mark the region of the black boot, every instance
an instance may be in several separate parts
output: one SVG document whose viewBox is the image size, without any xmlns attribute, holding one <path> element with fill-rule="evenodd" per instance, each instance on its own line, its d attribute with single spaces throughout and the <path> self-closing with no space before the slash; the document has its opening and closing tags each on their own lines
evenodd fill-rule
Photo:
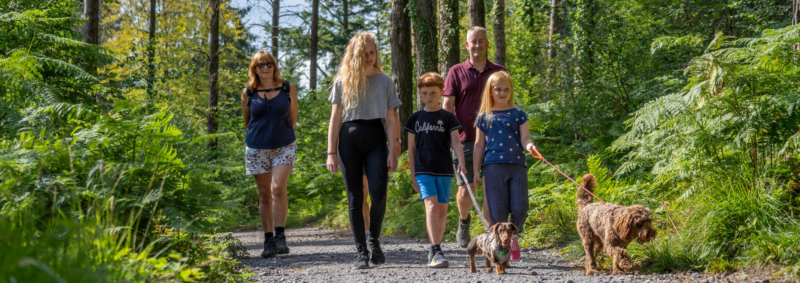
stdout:
<svg viewBox="0 0 800 283">
<path fill-rule="evenodd" d="M 370 261 L 371 263 L 376 265 L 383 264 L 385 261 L 385 257 L 381 249 L 379 240 L 377 238 L 373 238 L 368 240 L 368 245 L 371 252 L 371 256 Z"/>
<path fill-rule="evenodd" d="M 261 255 L 262 258 L 272 258 L 276 257 L 276 251 L 274 239 L 275 238 L 271 237 L 269 238 L 265 238 L 264 243 L 264 249 Z"/>
<path fill-rule="evenodd" d="M 277 254 L 289 254 L 289 249 L 286 243 L 286 239 L 285 234 L 280 234 L 278 235 L 277 235 L 273 238 L 274 240 L 275 249 Z"/>
<path fill-rule="evenodd" d="M 369 267 L 369 253 L 364 246 L 357 244 L 357 257 L 355 262 L 354 263 L 354 268 L 359 269 L 368 269 Z"/>
</svg>

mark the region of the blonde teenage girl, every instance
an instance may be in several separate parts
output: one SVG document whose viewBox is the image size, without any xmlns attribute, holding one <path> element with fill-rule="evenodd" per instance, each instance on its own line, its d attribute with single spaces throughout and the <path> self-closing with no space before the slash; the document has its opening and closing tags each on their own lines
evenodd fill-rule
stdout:
<svg viewBox="0 0 800 283">
<path fill-rule="evenodd" d="M 397 166 L 398 121 L 394 108 L 401 104 L 394 87 L 391 77 L 382 72 L 380 60 L 374 36 L 366 31 L 353 36 L 346 49 L 329 98 L 332 105 L 331 119 L 329 124 L 327 170 L 336 173 L 338 169 L 342 170 L 346 188 L 350 223 L 356 244 L 357 256 L 354 267 L 360 269 L 369 268 L 369 263 L 382 264 L 386 260 L 380 247 L 379 238 L 386 207 L 388 172 L 393 172 Z M 367 175 L 371 205 L 369 212 L 370 230 L 369 240 L 365 235 L 364 219 L 362 213 L 364 195 L 362 173 Z M 387 149 L 387 138 L 390 145 Z"/>
</svg>

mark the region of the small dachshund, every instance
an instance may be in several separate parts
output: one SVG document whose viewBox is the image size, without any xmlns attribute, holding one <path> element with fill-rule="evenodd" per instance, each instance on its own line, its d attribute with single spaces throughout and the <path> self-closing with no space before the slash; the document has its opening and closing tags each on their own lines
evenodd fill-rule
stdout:
<svg viewBox="0 0 800 283">
<path fill-rule="evenodd" d="M 518 229 L 514 224 L 506 222 L 502 222 L 492 225 L 489 233 L 485 233 L 475 236 L 467 246 L 468 256 L 470 263 L 470 273 L 476 273 L 475 256 L 478 253 L 482 253 L 486 260 L 486 268 L 487 272 L 491 272 L 492 264 L 494 264 L 497 275 L 504 273 L 511 255 L 510 243 L 512 236 L 518 233 Z"/>
<path fill-rule="evenodd" d="M 594 202 L 591 195 L 579 188 L 577 192 L 576 202 L 579 214 L 576 226 L 581 237 L 586 256 L 585 261 L 586 276 L 596 272 L 597 267 L 595 259 L 602 250 L 613 259 L 613 265 L 612 274 L 623 274 L 623 271 L 631 269 L 633 264 L 627 253 L 626 247 L 636 238 L 643 242 L 648 242 L 656 236 L 657 232 L 652 226 L 653 216 L 649 209 L 640 205 L 636 205 L 625 207 L 609 207 L 602 203 Z M 583 186 L 589 191 L 593 191 L 596 184 L 595 176 L 587 174 L 582 177 Z"/>
</svg>

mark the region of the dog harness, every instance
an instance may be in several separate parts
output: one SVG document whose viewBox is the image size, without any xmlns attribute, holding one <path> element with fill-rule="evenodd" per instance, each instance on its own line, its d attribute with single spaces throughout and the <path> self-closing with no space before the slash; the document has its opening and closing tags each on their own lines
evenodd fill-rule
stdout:
<svg viewBox="0 0 800 283">
<path fill-rule="evenodd" d="M 494 254 L 496 258 L 500 259 L 501 263 L 505 257 L 505 261 L 507 261 L 510 256 L 510 246 L 506 248 L 502 248 L 502 245 L 498 245 L 494 247 L 492 247 L 491 243 L 493 242 L 494 238 L 492 234 L 489 234 L 489 237 L 486 237 L 486 241 L 485 246 L 491 247 Z"/>
</svg>

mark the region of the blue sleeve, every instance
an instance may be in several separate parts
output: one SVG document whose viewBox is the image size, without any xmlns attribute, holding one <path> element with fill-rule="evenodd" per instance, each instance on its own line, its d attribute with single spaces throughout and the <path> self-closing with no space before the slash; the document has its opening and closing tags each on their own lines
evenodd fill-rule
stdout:
<svg viewBox="0 0 800 283">
<path fill-rule="evenodd" d="M 519 124 L 520 126 L 524 124 L 524 123 L 528 121 L 528 117 L 526 113 L 523 110 L 519 109 L 518 108 Z"/>
<path fill-rule="evenodd" d="M 486 122 L 483 114 L 479 114 L 476 119 L 475 124 L 476 127 L 485 133 L 487 131 L 485 130 L 487 127 Z"/>
</svg>

